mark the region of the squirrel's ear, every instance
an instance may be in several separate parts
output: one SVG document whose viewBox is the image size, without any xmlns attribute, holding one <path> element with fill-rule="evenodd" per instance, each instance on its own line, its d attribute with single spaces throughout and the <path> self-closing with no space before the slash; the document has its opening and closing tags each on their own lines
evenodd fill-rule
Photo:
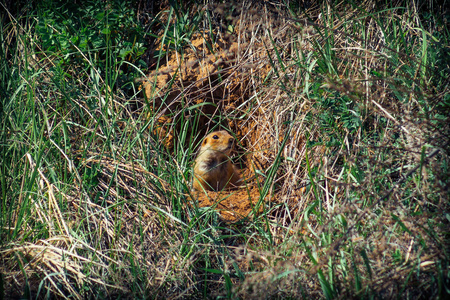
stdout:
<svg viewBox="0 0 450 300">
<path fill-rule="evenodd" d="M 205 145 L 207 144 L 207 138 L 205 138 L 202 144 Z"/>
</svg>

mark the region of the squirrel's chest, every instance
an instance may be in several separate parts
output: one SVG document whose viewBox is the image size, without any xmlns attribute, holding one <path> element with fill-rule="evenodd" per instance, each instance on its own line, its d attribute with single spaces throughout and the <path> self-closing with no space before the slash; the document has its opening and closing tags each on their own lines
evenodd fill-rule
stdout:
<svg viewBox="0 0 450 300">
<path fill-rule="evenodd" d="M 226 172 L 228 159 L 225 157 L 221 157 L 209 156 L 201 160 L 198 166 L 199 171 L 207 173 L 212 172 Z"/>
</svg>

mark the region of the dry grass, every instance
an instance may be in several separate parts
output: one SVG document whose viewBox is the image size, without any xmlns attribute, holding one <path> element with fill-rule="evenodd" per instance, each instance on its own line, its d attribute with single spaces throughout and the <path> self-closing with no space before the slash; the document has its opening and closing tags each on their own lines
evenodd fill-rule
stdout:
<svg viewBox="0 0 450 300">
<path fill-rule="evenodd" d="M 365 1 L 358 6 L 343 2 L 333 7 L 324 4 L 298 7 L 245 2 L 199 5 L 188 12 L 177 6 L 167 6 L 151 29 L 157 32 L 153 51 L 166 51 L 160 59 L 152 58 L 143 87 L 145 96 L 125 94 L 86 71 L 70 83 L 83 95 L 63 105 L 66 90 L 47 82 L 45 86 L 22 75 L 28 92 L 17 89 L 17 99 L 37 103 L 37 113 L 26 104 L 21 111 L 38 125 L 13 128 L 10 122 L 2 137 L 9 146 L 2 159 L 20 158 L 10 164 L 11 176 L 2 168 L 1 274 L 5 297 L 23 297 L 97 298 L 163 298 L 220 297 L 251 299 L 272 298 L 446 298 L 449 284 L 448 240 L 449 85 L 443 75 L 448 70 L 448 46 L 439 45 L 450 38 L 440 22 L 425 22 L 419 7 L 399 9 L 401 2 L 392 4 L 392 9 L 382 10 L 375 1 Z M 198 143 L 206 132 L 223 127 L 236 135 L 240 145 L 235 160 L 254 189 L 227 195 L 221 206 L 199 207 L 189 188 L 192 163 Z M 237 206 L 257 191 L 258 199 L 245 207 L 250 217 L 229 223 L 213 207 Z M 191 21 L 183 30 L 196 29 L 187 39 L 169 35 L 187 15 Z M 11 121 L 16 116 L 4 103 L 5 114 Z M 5 27 L 2 32 L 19 35 L 15 28 Z M 21 48 L 35 49 L 33 42 L 23 42 Z M 87 100 L 106 104 L 92 109 Z M 38 65 L 47 76 L 54 71 Z M 34 33 L 29 28 L 28 41 L 33 41 Z"/>
</svg>

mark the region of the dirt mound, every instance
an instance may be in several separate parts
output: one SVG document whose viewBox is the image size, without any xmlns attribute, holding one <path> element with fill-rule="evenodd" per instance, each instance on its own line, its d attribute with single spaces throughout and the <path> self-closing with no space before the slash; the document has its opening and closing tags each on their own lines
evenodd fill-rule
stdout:
<svg viewBox="0 0 450 300">
<path fill-rule="evenodd" d="M 195 145 L 214 127 L 218 125 L 230 129 L 238 137 L 241 153 L 240 157 L 234 157 L 243 174 L 248 178 L 253 174 L 246 156 L 241 154 L 248 140 L 243 138 L 248 132 L 247 127 L 242 126 L 242 121 L 234 117 L 242 113 L 242 105 L 249 97 L 248 74 L 242 73 L 248 71 L 248 63 L 239 59 L 239 53 L 247 46 L 233 41 L 226 41 L 219 39 L 213 44 L 210 39 L 198 35 L 182 55 L 176 52 L 169 55 L 164 65 L 154 71 L 148 76 L 149 80 L 144 85 L 144 89 L 147 99 L 152 99 L 151 109 L 157 122 L 152 130 L 169 149 L 173 149 L 175 145 L 181 130 L 187 130 L 186 134 L 196 138 L 187 142 Z M 216 204 L 224 220 L 235 221 L 248 215 L 259 198 L 259 192 L 254 188 L 252 189 L 218 193 L 210 192 L 208 194 L 200 193 L 198 201 L 200 207 L 212 206 Z M 183 126 L 182 118 L 190 126 Z"/>
<path fill-rule="evenodd" d="M 199 33 L 191 38 L 189 44 L 178 51 L 168 51 L 168 45 L 160 45 L 156 50 L 166 53 L 166 57 L 156 62 L 157 69 L 150 73 L 144 87 L 146 97 L 151 101 L 150 105 L 151 117 L 155 122 L 151 129 L 168 149 L 174 149 L 181 140 L 185 143 L 180 148 L 194 147 L 211 130 L 225 129 L 234 133 L 238 141 L 237 155 L 232 160 L 246 178 L 251 178 L 256 173 L 264 174 L 272 168 L 277 170 L 277 179 L 270 188 L 271 199 L 275 201 L 286 201 L 273 196 L 287 180 L 289 184 L 282 192 L 289 195 L 290 206 L 297 206 L 296 201 L 303 191 L 298 188 L 299 178 L 289 178 L 283 174 L 287 169 L 276 166 L 279 150 L 285 148 L 283 155 L 293 160 L 297 160 L 305 154 L 305 137 L 297 132 L 289 133 L 287 124 L 294 122 L 301 124 L 302 113 L 307 106 L 298 107 L 280 106 L 280 101 L 289 101 L 281 99 L 279 90 L 264 90 L 264 81 L 267 76 L 271 76 L 273 59 L 280 55 L 274 47 L 273 40 L 277 35 L 267 36 L 269 20 L 251 20 L 235 18 L 230 25 L 234 32 L 211 35 L 207 32 Z M 247 215 L 260 197 L 258 191 L 253 188 L 227 192 L 202 194 L 198 199 L 200 207 L 216 205 L 223 218 L 232 221 Z M 285 135 L 292 135 L 287 141 L 286 147 L 282 146 Z M 284 35 L 289 27 L 278 30 L 277 34 Z M 273 126 L 283 129 L 273 136 Z M 262 184 L 267 177 L 261 176 Z M 182 140 L 181 136 L 192 138 Z M 288 52 L 290 46 L 286 45 Z"/>
<path fill-rule="evenodd" d="M 198 207 L 213 207 L 218 210 L 223 220 L 231 222 L 237 221 L 250 216 L 250 212 L 255 209 L 256 211 L 261 212 L 262 210 L 262 206 L 257 207 L 260 196 L 260 191 L 254 187 L 252 188 L 245 188 L 241 189 L 217 192 L 207 191 L 206 193 L 202 191 L 194 193 L 194 197 L 198 202 Z"/>
<path fill-rule="evenodd" d="M 219 39 L 214 43 L 198 33 L 191 42 L 190 47 L 185 49 L 182 53 L 175 52 L 169 55 L 165 63 L 158 70 L 154 71 L 148 76 L 149 80 L 143 85 L 147 99 L 152 99 L 151 110 L 156 116 L 157 123 L 154 130 L 168 148 L 172 149 L 183 124 L 182 119 L 190 125 L 186 127 L 189 135 L 191 130 L 195 130 L 197 139 L 201 139 L 214 125 L 220 125 L 229 128 L 238 128 L 232 120 L 226 121 L 223 116 L 236 113 L 237 108 L 248 96 L 246 86 L 249 80 L 236 71 L 235 72 L 239 48 L 244 46 L 234 42 Z M 235 133 L 242 136 L 238 129 Z"/>
</svg>

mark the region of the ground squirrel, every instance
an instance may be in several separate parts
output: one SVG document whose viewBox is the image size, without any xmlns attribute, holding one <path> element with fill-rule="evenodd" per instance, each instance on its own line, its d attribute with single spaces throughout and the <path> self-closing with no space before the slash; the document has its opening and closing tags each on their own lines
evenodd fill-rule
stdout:
<svg viewBox="0 0 450 300">
<path fill-rule="evenodd" d="M 225 188 L 237 186 L 240 179 L 239 173 L 230 160 L 230 156 L 234 143 L 234 139 L 230 134 L 225 131 L 217 131 L 209 134 L 205 137 L 201 145 L 198 156 L 195 161 L 193 184 L 193 189 L 198 190 L 203 190 L 201 189 L 219 191 Z"/>
</svg>

